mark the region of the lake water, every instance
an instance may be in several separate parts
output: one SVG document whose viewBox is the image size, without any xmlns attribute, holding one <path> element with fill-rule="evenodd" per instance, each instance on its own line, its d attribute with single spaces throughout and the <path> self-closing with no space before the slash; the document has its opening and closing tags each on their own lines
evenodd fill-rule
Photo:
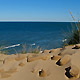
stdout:
<svg viewBox="0 0 80 80">
<path fill-rule="evenodd" d="M 14 53 L 14 49 L 18 51 L 20 50 L 22 44 L 26 44 L 28 49 L 30 46 L 34 47 L 38 46 L 42 48 L 43 49 L 49 49 L 61 47 L 63 43 L 62 41 L 64 38 L 64 32 L 69 30 L 71 27 L 71 22 L 0 22 L 0 45 L 5 47 L 3 48 L 6 49 L 7 49 L 12 51 L 12 49 Z"/>
</svg>

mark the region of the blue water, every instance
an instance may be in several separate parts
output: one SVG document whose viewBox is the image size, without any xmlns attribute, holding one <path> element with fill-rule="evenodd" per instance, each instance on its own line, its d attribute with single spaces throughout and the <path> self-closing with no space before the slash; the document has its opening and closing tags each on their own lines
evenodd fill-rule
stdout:
<svg viewBox="0 0 80 80">
<path fill-rule="evenodd" d="M 42 48 L 43 49 L 49 49 L 61 47 L 63 43 L 62 41 L 64 38 L 64 32 L 68 30 L 71 26 L 71 23 L 69 22 L 0 22 L 0 45 L 2 45 L 6 47 L 9 46 L 18 44 L 22 44 L 21 45 L 26 43 L 27 47 L 27 48 L 31 46 L 32 45 L 34 47 L 38 46 Z M 21 49 L 20 48 L 20 46 L 16 46 L 18 47 L 9 48 L 12 50 L 15 48 L 17 50 Z"/>
</svg>

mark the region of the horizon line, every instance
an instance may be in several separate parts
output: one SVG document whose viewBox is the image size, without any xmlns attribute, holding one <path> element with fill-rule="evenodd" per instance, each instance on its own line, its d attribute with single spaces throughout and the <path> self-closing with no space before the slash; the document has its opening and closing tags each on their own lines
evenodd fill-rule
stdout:
<svg viewBox="0 0 80 80">
<path fill-rule="evenodd" d="M 73 21 L 59 21 L 47 20 L 0 20 L 0 22 L 75 22 Z"/>
<path fill-rule="evenodd" d="M 0 22 L 75 22 L 73 21 L 53 21 L 41 20 L 0 20 Z"/>
</svg>

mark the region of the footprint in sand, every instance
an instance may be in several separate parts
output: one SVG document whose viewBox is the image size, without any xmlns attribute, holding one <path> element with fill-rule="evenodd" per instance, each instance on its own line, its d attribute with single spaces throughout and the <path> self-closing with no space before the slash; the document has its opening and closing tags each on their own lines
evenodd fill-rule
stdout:
<svg viewBox="0 0 80 80">
<path fill-rule="evenodd" d="M 30 72 L 37 74 L 38 74 L 39 77 L 44 77 L 48 76 L 47 72 L 43 69 L 34 69 Z"/>
<path fill-rule="evenodd" d="M 62 57 L 60 56 L 53 56 L 55 55 L 51 56 L 51 60 L 58 60 Z"/>
<path fill-rule="evenodd" d="M 79 77 L 79 69 L 75 66 L 70 66 L 66 68 L 65 67 L 65 72 L 66 70 L 65 74 L 68 79 L 73 80 L 80 78 Z"/>
<path fill-rule="evenodd" d="M 64 57 L 59 59 L 56 63 L 57 65 L 62 66 L 66 64 L 70 61 L 70 56 L 69 55 L 65 55 Z"/>
<path fill-rule="evenodd" d="M 38 71 L 40 72 L 38 73 L 40 77 L 45 77 L 46 76 L 46 72 L 42 69 Z"/>
<path fill-rule="evenodd" d="M 24 62 L 20 62 L 19 65 L 20 66 L 22 67 L 26 64 Z"/>
</svg>

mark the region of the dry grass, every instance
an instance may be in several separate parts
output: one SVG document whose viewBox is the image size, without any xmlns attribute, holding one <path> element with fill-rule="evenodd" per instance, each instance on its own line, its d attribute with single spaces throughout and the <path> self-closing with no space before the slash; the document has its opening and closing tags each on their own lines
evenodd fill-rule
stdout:
<svg viewBox="0 0 80 80">
<path fill-rule="evenodd" d="M 41 50 L 42 49 L 38 47 L 40 46 L 38 46 L 34 48 L 31 46 L 27 49 L 27 45 L 26 44 L 22 44 L 22 49 L 20 53 L 23 54 L 30 53 L 34 53 L 38 54 Z"/>
<path fill-rule="evenodd" d="M 68 34 L 67 35 L 67 44 L 70 45 L 76 44 L 80 43 L 80 27 L 79 20 L 77 21 L 79 22 L 77 22 L 71 12 L 69 10 L 69 12 L 72 17 L 74 21 L 74 24 L 72 24 L 72 31 Z"/>
<path fill-rule="evenodd" d="M 31 47 L 33 46 L 30 47 L 28 52 L 30 53 L 34 53 L 38 54 L 39 53 L 41 49 L 39 49 L 39 46 L 38 46 L 34 48 Z"/>
<path fill-rule="evenodd" d="M 20 53 L 22 54 L 26 54 L 27 52 L 26 48 L 27 50 L 27 48 L 26 44 L 22 44 L 22 49 Z"/>
<path fill-rule="evenodd" d="M 0 54 L 6 54 L 7 55 L 8 54 L 8 50 L 4 50 L 3 47 L 5 46 L 0 46 Z"/>
</svg>

